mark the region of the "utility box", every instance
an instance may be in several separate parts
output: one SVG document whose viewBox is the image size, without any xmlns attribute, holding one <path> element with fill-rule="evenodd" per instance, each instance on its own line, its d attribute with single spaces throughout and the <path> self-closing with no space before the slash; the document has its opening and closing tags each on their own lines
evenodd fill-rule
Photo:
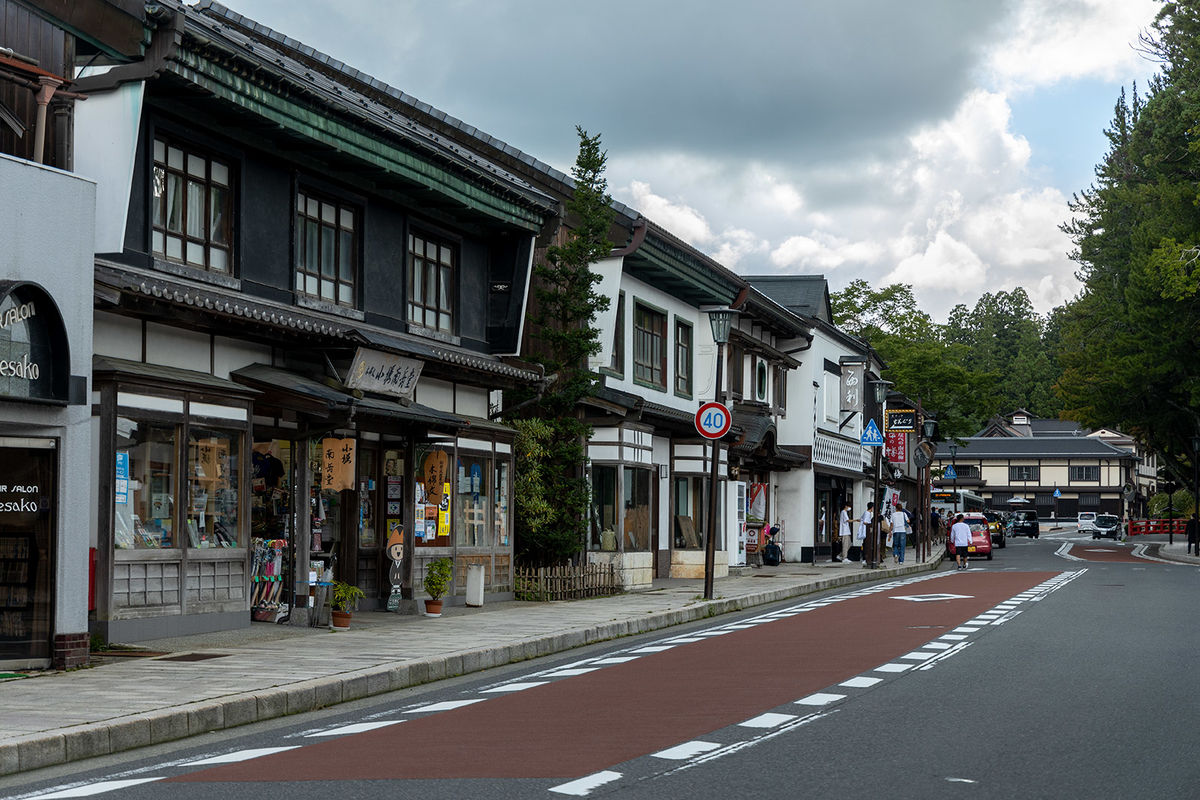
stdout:
<svg viewBox="0 0 1200 800">
<path fill-rule="evenodd" d="M 467 566 L 466 585 L 466 605 L 472 607 L 482 607 L 484 599 L 484 567 L 480 564 L 471 564 Z"/>
</svg>

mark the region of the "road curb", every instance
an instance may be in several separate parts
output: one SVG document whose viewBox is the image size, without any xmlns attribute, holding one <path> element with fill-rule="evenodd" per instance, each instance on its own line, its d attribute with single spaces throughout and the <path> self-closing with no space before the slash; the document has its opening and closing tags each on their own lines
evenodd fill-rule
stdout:
<svg viewBox="0 0 1200 800">
<path fill-rule="evenodd" d="M 766 590 L 737 598 L 717 599 L 683 608 L 495 646 L 424 659 L 390 663 L 246 693 L 71 727 L 62 731 L 15 737 L 0 743 L 0 775 L 8 775 L 172 741 L 308 711 L 561 652 L 588 645 L 662 629 L 843 586 L 937 570 L 942 560 L 929 563 L 845 573 L 813 582 Z"/>
</svg>

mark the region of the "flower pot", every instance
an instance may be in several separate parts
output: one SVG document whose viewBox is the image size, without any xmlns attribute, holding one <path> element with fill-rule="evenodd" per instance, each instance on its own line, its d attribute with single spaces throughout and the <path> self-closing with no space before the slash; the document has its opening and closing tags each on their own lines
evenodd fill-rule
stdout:
<svg viewBox="0 0 1200 800">
<path fill-rule="evenodd" d="M 349 630 L 352 613 L 335 610 L 331 610 L 331 623 L 335 631 L 342 631 Z"/>
<path fill-rule="evenodd" d="M 440 616 L 442 611 L 443 601 L 426 599 L 425 601 L 426 614 L 429 616 Z"/>
</svg>

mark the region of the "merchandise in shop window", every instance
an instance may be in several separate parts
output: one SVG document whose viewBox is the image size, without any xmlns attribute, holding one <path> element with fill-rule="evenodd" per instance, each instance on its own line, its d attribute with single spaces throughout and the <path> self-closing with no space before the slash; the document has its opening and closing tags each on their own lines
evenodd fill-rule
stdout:
<svg viewBox="0 0 1200 800">
<path fill-rule="evenodd" d="M 148 422 L 119 416 L 117 420 L 116 489 L 114 496 L 114 546 L 118 549 L 163 549 L 183 546 L 174 537 L 173 525 L 175 508 L 176 444 L 177 428 L 174 424 Z"/>
</svg>

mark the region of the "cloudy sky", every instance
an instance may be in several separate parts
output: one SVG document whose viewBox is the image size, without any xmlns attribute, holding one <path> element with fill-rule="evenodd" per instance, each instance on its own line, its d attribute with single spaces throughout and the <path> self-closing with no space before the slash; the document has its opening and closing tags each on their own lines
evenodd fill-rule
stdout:
<svg viewBox="0 0 1200 800">
<path fill-rule="evenodd" d="M 375 76 L 566 171 L 575 160 L 575 124 L 604 137 L 611 193 L 739 273 L 824 273 L 835 290 L 860 277 L 874 284 L 912 283 L 922 306 L 941 320 L 956 302 L 972 303 L 984 292 L 1024 286 L 1040 311 L 1047 311 L 1078 292 L 1068 241 L 1059 230 L 1070 194 L 1087 186 L 1106 146 L 1103 134 L 1122 86 L 1143 85 L 1155 69 L 1133 47 L 1160 7 L 1158 0 L 741 0 L 609 0 L 603 3 L 517 0 L 223 0 L 229 7 Z"/>
</svg>

